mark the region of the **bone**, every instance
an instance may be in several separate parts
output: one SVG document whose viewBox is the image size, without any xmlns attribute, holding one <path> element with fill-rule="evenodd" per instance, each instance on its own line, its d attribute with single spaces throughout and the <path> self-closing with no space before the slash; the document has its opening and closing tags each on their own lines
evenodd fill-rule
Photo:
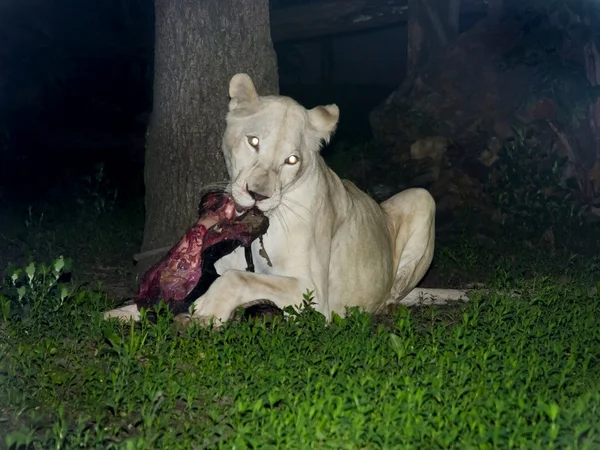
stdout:
<svg viewBox="0 0 600 450">
<path fill-rule="evenodd" d="M 388 302 L 388 304 L 401 304 L 406 306 L 423 305 L 442 305 L 459 301 L 468 301 L 468 290 L 458 289 L 421 288 L 418 287 L 414 289 L 407 295 L 399 301 Z"/>
</svg>

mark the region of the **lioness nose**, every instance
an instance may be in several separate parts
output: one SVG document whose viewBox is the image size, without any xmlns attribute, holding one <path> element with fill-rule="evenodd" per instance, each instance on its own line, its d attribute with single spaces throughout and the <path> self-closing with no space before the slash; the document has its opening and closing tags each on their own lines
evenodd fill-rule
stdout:
<svg viewBox="0 0 600 450">
<path fill-rule="evenodd" d="M 258 202 L 259 201 L 267 199 L 269 197 L 251 190 L 250 191 L 246 185 L 247 191 L 251 197 L 253 199 Z"/>
</svg>

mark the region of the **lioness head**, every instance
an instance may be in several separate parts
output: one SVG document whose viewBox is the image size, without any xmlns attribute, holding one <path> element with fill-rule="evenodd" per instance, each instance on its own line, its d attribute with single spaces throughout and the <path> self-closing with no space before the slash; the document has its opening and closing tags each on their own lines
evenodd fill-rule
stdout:
<svg viewBox="0 0 600 450">
<path fill-rule="evenodd" d="M 255 206 L 264 212 L 272 211 L 281 204 L 283 196 L 308 179 L 311 175 L 316 173 L 319 152 L 322 142 L 328 142 L 337 125 L 340 111 L 336 105 L 319 106 L 308 110 L 290 98 L 281 96 L 259 96 L 251 79 L 247 74 L 236 74 L 230 81 L 229 93 L 230 99 L 227 126 L 223 140 L 223 152 L 231 183 L 232 196 L 239 210 L 243 210 Z"/>
</svg>

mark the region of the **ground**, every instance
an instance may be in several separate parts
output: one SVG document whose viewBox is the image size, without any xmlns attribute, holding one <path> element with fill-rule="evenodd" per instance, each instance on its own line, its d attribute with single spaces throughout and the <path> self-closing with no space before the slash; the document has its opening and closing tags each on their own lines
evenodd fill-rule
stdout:
<svg viewBox="0 0 600 450">
<path fill-rule="evenodd" d="M 135 326 L 103 321 L 100 313 L 128 289 L 123 281 L 128 270 L 120 261 L 103 273 L 103 290 L 96 289 L 97 271 L 108 266 L 104 261 L 119 261 L 139 244 L 139 237 L 127 226 L 135 209 L 117 208 L 84 229 L 85 218 L 69 217 L 62 228 L 54 221 L 53 230 L 31 229 L 20 239 L 35 259 L 51 262 L 44 277 L 39 264 L 28 266 L 20 278 L 25 308 L 17 312 L 19 291 L 10 278 L 4 283 L 0 321 L 0 442 L 9 449 L 50 448 L 382 448 L 599 448 L 600 391 L 597 382 L 600 366 L 599 296 L 591 287 L 599 277 L 597 259 L 579 260 L 531 252 L 519 253 L 518 245 L 495 255 L 471 244 L 467 238 L 438 248 L 434 268 L 441 281 L 459 281 L 452 275 L 480 277 L 491 287 L 491 293 L 476 292 L 469 303 L 442 307 L 398 308 L 378 318 L 352 310 L 346 319 L 335 318 L 330 326 L 309 307 L 293 313 L 288 321 L 235 321 L 219 331 L 174 326 L 165 310 L 154 324 L 145 318 Z M 74 254 L 74 284 L 89 283 L 65 296 L 50 285 L 62 271 L 57 253 Z M 127 228 L 135 239 L 124 239 Z"/>
<path fill-rule="evenodd" d="M 4 196 L 0 210 L 0 263 L 25 269 L 13 279 L 14 268 L 8 268 L 0 293 L 0 443 L 11 448 L 300 448 L 600 448 L 600 392 L 597 381 L 600 371 L 600 303 L 596 286 L 600 278 L 600 261 L 595 240 L 587 241 L 587 254 L 556 243 L 552 247 L 505 229 L 489 229 L 486 236 L 481 235 L 482 218 L 470 217 L 462 223 L 440 223 L 435 259 L 422 285 L 432 287 L 486 286 L 489 292 L 475 291 L 470 302 L 441 307 L 392 308 L 376 318 L 356 311 L 328 326 L 309 307 L 293 313 L 287 323 L 272 317 L 254 322 L 240 318 L 219 331 L 174 326 L 166 313 L 132 326 L 102 321 L 100 313 L 136 293 L 132 255 L 139 251 L 143 221 L 143 197 L 133 195 L 114 198 L 112 189 L 86 182 L 85 189 L 50 191 L 12 201 Z M 373 187 L 374 173 L 364 169 L 362 182 Z M 71 270 L 63 269 L 59 255 L 72 259 Z"/>
<path fill-rule="evenodd" d="M 0 270 L 4 270 L 10 263 L 22 268 L 31 261 L 49 262 L 61 254 L 73 260 L 73 283 L 92 288 L 99 288 L 115 303 L 134 296 L 137 288 L 133 255 L 140 250 L 144 220 L 143 187 L 138 177 L 132 185 L 121 186 L 124 193 L 114 196 L 119 191 L 97 164 L 89 176 L 80 176 L 68 184 L 57 184 L 51 188 L 0 196 Z M 436 258 L 420 285 L 426 287 L 459 288 L 488 285 L 494 278 L 494 272 L 480 262 L 483 255 L 501 265 L 510 265 L 515 272 L 530 278 L 539 270 L 563 280 L 569 279 L 577 267 L 590 267 L 589 261 L 599 255 L 600 245 L 596 238 L 597 225 L 583 229 L 574 229 L 549 244 L 545 234 L 546 228 L 533 220 L 527 236 L 510 227 L 494 224 L 488 217 L 469 210 L 457 213 L 464 219 L 447 221 L 444 215 L 437 217 Z M 357 139 L 352 133 L 342 133 L 324 153 L 326 160 L 341 176 L 349 178 L 379 201 L 411 184 L 400 165 L 396 165 L 374 149 L 372 143 L 347 144 L 346 138 Z M 535 255 L 548 254 L 541 259 L 543 267 L 534 267 L 531 255 Z M 364 139 L 364 129 L 358 139 Z M 39 186 L 49 181 L 41 180 Z"/>
</svg>

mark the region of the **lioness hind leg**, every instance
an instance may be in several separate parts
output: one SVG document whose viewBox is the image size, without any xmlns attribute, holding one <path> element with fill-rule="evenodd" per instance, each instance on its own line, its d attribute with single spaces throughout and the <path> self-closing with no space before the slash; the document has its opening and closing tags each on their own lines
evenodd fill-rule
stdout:
<svg viewBox="0 0 600 450">
<path fill-rule="evenodd" d="M 386 214 L 394 248 L 395 279 L 387 303 L 397 303 L 413 290 L 426 273 L 432 261 L 435 247 L 435 201 L 426 189 L 419 188 L 411 188 L 397 194 L 380 204 Z"/>
</svg>

